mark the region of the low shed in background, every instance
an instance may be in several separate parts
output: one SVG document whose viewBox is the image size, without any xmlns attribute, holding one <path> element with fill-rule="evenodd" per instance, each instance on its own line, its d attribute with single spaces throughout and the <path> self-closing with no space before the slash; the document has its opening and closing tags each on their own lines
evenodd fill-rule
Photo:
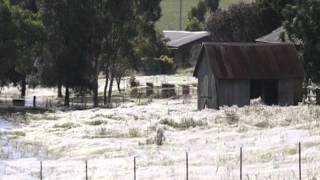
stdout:
<svg viewBox="0 0 320 180">
<path fill-rule="evenodd" d="M 230 106 L 234 105 L 241 106 L 249 105 L 251 99 L 261 97 L 263 102 L 268 105 L 296 105 L 302 98 L 302 83 L 304 79 L 304 71 L 302 63 L 299 59 L 294 45 L 290 44 L 239 43 L 204 43 L 194 71 L 194 76 L 198 78 L 198 109 L 202 109 L 206 107 L 218 109 L 221 106 Z"/>
<path fill-rule="evenodd" d="M 168 39 L 167 45 L 169 49 L 170 50 L 175 62 L 178 67 L 182 68 L 194 66 L 196 65 L 197 57 L 200 51 L 202 43 L 205 42 L 210 41 L 210 33 L 206 31 L 197 31 L 193 32 L 187 31 L 163 31 L 164 33 L 165 38 Z"/>
</svg>

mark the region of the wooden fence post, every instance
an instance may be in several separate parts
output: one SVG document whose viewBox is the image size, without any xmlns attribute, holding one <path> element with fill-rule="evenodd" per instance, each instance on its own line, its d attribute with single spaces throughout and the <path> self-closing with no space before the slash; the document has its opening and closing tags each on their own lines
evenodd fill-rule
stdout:
<svg viewBox="0 0 320 180">
<path fill-rule="evenodd" d="M 188 152 L 186 152 L 186 180 L 190 179 L 189 178 L 188 171 L 189 171 L 188 158 Z"/>
<path fill-rule="evenodd" d="M 242 146 L 240 149 L 240 180 L 242 180 L 242 162 L 243 158 L 242 155 L 243 157 Z"/>
<path fill-rule="evenodd" d="M 88 180 L 88 161 L 86 159 L 85 164 L 85 170 L 86 180 Z"/>
<path fill-rule="evenodd" d="M 134 180 L 136 180 L 136 157 L 134 155 Z"/>
<path fill-rule="evenodd" d="M 36 106 L 36 96 L 33 96 L 33 108 L 37 107 Z"/>
<path fill-rule="evenodd" d="M 42 173 L 43 170 L 42 169 L 42 159 L 40 162 L 40 180 L 44 179 L 43 178 Z"/>
<path fill-rule="evenodd" d="M 301 172 L 302 171 L 301 166 L 301 142 L 299 142 L 299 180 L 301 180 L 302 179 Z"/>
</svg>

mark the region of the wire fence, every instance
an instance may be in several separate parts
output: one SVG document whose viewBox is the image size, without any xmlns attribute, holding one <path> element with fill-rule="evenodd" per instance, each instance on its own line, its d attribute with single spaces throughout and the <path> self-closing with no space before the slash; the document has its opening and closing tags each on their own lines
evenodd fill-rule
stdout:
<svg viewBox="0 0 320 180">
<path fill-rule="evenodd" d="M 35 179 L 69 178 L 78 179 L 131 179 L 135 180 L 140 179 L 146 179 L 154 177 L 154 179 L 165 179 L 174 177 L 174 179 L 225 179 L 234 179 L 247 180 L 252 179 L 256 180 L 264 179 L 299 180 L 305 179 L 316 180 L 320 177 L 319 167 L 320 169 L 320 164 L 310 161 L 309 155 L 303 155 L 303 147 L 301 143 L 295 144 L 295 153 L 286 155 L 280 160 L 276 154 L 272 161 L 265 161 L 261 158 L 255 157 L 250 150 L 243 147 L 239 148 L 237 152 L 218 154 L 203 154 L 205 157 L 198 157 L 197 152 L 188 152 L 180 154 L 174 159 L 170 159 L 160 158 L 162 163 L 156 158 L 152 158 L 148 160 L 144 157 L 134 156 L 123 158 L 86 160 L 82 161 L 53 161 L 49 160 L 45 161 L 33 161 L 31 168 L 23 167 L 23 173 L 28 175 Z M 0 167 L 0 172 L 3 176 L 10 175 L 14 167 L 7 168 L 3 163 Z M 260 159 L 257 162 L 253 159 Z M 202 160 L 201 164 L 199 159 Z"/>
<path fill-rule="evenodd" d="M 187 99 L 193 97 L 197 95 L 197 88 L 193 86 L 186 85 L 177 87 L 173 85 L 168 85 L 168 87 L 163 87 L 157 86 L 153 87 L 147 86 L 134 87 L 129 89 L 126 91 L 117 92 L 112 96 L 110 101 L 103 96 L 98 96 L 98 107 L 104 107 L 111 108 L 118 107 L 122 104 L 130 102 L 138 103 L 136 104 L 140 105 L 145 104 L 153 101 L 153 99 L 167 99 L 182 98 Z M 0 106 L 13 107 L 24 107 L 52 109 L 63 106 L 64 104 L 64 99 L 51 96 L 27 96 L 23 98 L 13 95 L 7 95 L 5 94 L 0 96 Z M 79 109 L 93 108 L 93 95 L 82 95 L 70 97 L 69 107 Z"/>
</svg>

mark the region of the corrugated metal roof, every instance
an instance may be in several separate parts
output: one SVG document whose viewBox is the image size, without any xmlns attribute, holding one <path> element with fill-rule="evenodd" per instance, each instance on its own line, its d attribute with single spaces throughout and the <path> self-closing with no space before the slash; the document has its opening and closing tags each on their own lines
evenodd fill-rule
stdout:
<svg viewBox="0 0 320 180">
<path fill-rule="evenodd" d="M 194 76 L 197 75 L 199 64 L 203 58 L 201 58 L 205 52 L 208 56 L 209 62 L 216 79 L 279 79 L 304 78 L 304 71 L 303 66 L 298 57 L 295 47 L 291 44 L 287 44 L 283 43 L 281 44 L 247 43 L 204 43 L 195 69 Z"/>
<path fill-rule="evenodd" d="M 290 40 L 289 39 L 286 31 L 282 26 L 273 31 L 271 33 L 257 39 L 256 38 L 256 42 L 271 43 L 292 43 L 296 45 L 300 45 L 303 43 L 299 40 L 296 40 L 293 42 Z M 280 38 L 282 33 L 284 33 L 284 41 Z"/>
<path fill-rule="evenodd" d="M 194 32 L 186 31 L 163 31 L 165 38 L 167 38 L 169 41 L 167 43 L 168 46 L 174 48 L 178 48 L 185 45 L 200 39 L 211 36 L 210 35 L 210 33 L 206 31 L 198 31 Z"/>
</svg>

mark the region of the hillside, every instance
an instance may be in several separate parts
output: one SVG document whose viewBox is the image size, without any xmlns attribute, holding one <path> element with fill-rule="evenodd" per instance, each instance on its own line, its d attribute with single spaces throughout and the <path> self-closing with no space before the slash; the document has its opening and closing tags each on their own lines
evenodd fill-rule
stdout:
<svg viewBox="0 0 320 180">
<path fill-rule="evenodd" d="M 179 0 L 162 0 L 162 13 L 163 15 L 160 21 L 157 26 L 159 30 L 178 30 L 179 28 Z M 187 18 L 187 14 L 191 7 L 196 6 L 196 5 L 199 0 L 183 0 L 182 6 L 183 20 L 183 24 L 184 26 Z M 221 0 L 220 6 L 221 8 L 225 8 L 229 6 L 230 4 L 242 1 L 251 1 L 249 0 Z"/>
</svg>

